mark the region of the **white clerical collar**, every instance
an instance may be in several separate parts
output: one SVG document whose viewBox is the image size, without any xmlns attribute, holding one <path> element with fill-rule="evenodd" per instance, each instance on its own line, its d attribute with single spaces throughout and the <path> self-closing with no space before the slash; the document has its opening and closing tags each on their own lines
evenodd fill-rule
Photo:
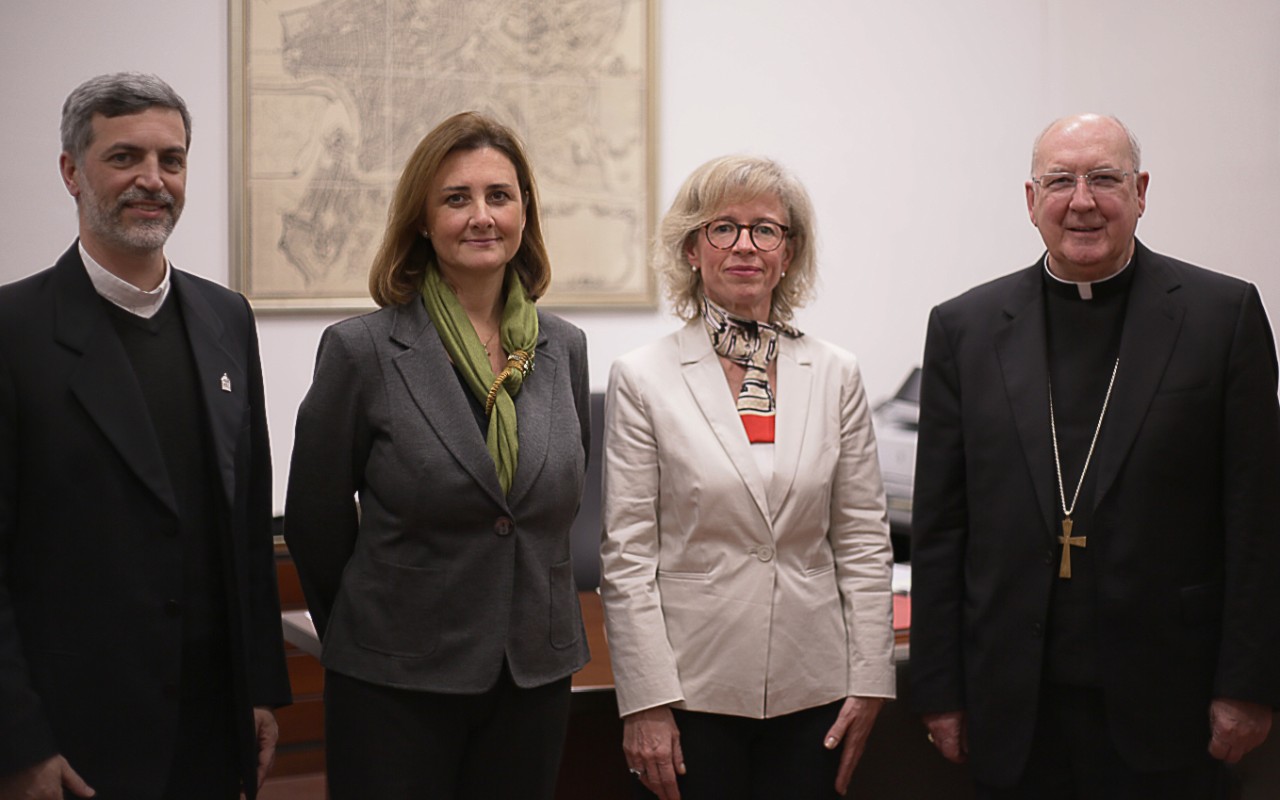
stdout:
<svg viewBox="0 0 1280 800">
<path fill-rule="evenodd" d="M 1062 278 L 1053 273 L 1049 266 L 1049 256 L 1046 251 L 1043 261 L 1045 273 L 1056 282 L 1060 284 L 1075 286 L 1081 299 L 1090 301 L 1093 297 L 1093 291 L 1092 287 L 1096 284 L 1101 284 L 1114 279 L 1123 273 L 1132 263 L 1132 256 L 1121 269 L 1109 276 L 1097 281 L 1069 281 Z"/>
<path fill-rule="evenodd" d="M 112 274 L 88 254 L 81 242 L 79 251 L 89 277 L 97 293 L 105 299 L 125 310 L 140 317 L 149 319 L 157 313 L 167 297 L 171 285 L 170 278 L 170 265 L 166 257 L 164 278 L 154 290 L 144 291 Z"/>
</svg>

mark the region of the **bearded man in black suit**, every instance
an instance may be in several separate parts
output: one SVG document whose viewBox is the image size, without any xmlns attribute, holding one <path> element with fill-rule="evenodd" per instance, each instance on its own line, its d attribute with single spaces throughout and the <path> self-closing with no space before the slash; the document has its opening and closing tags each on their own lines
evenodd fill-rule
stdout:
<svg viewBox="0 0 1280 800">
<path fill-rule="evenodd" d="M 59 798 L 65 796 L 112 798 L 253 798 L 273 759 L 277 730 L 272 708 L 289 703 L 270 529 L 271 471 L 261 371 L 253 314 L 242 296 L 171 266 L 162 249 L 183 207 L 191 117 L 179 95 L 155 76 L 121 73 L 91 79 L 71 93 L 63 107 L 61 176 L 78 209 L 79 238 L 53 267 L 0 289 L 0 797 Z"/>
</svg>

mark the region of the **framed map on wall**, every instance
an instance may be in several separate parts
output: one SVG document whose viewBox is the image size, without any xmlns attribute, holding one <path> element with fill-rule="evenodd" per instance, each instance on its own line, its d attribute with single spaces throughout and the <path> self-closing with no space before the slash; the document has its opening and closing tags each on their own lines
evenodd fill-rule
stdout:
<svg viewBox="0 0 1280 800">
<path fill-rule="evenodd" d="M 429 129 L 458 111 L 477 110 L 510 125 L 524 140 L 539 187 L 544 232 L 552 264 L 552 286 L 543 303 L 560 307 L 654 305 L 656 292 L 646 261 L 653 217 L 656 0 L 231 0 L 231 227 L 234 283 L 258 309 L 370 309 L 366 275 L 382 235 L 392 190 L 409 155 Z"/>
</svg>

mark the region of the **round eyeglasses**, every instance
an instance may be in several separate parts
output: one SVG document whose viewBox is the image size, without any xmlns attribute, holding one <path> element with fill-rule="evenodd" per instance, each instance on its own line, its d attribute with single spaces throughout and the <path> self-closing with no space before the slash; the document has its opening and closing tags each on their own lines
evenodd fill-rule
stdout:
<svg viewBox="0 0 1280 800">
<path fill-rule="evenodd" d="M 1032 178 L 1032 182 L 1039 186 L 1047 195 L 1063 196 L 1073 193 L 1079 181 L 1083 180 L 1090 191 L 1095 194 L 1105 194 L 1118 192 L 1124 186 L 1125 180 L 1130 173 L 1119 169 L 1107 168 L 1093 170 L 1083 175 L 1067 172 L 1057 172 L 1047 173 Z"/>
<path fill-rule="evenodd" d="M 747 225 L 726 219 L 717 219 L 705 224 L 704 229 L 707 240 L 715 248 L 721 250 L 731 250 L 740 239 L 742 230 L 747 229 L 750 241 L 758 249 L 766 252 L 778 249 L 787 238 L 789 227 L 776 222 L 766 220 Z"/>
</svg>

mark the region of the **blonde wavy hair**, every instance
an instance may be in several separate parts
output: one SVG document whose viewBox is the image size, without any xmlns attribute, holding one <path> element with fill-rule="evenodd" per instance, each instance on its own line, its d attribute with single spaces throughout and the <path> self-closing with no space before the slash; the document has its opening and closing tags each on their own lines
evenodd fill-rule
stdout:
<svg viewBox="0 0 1280 800">
<path fill-rule="evenodd" d="M 661 222 L 655 245 L 652 265 L 677 316 L 687 321 L 699 315 L 702 295 L 701 273 L 693 270 L 686 252 L 704 225 L 717 217 L 725 206 L 765 195 L 776 195 L 787 212 L 788 244 L 792 249 L 792 261 L 772 294 L 771 319 L 786 322 L 812 295 L 816 278 L 815 236 L 812 203 L 804 187 L 785 167 L 767 158 L 731 154 L 702 164 L 686 179 Z"/>
</svg>

